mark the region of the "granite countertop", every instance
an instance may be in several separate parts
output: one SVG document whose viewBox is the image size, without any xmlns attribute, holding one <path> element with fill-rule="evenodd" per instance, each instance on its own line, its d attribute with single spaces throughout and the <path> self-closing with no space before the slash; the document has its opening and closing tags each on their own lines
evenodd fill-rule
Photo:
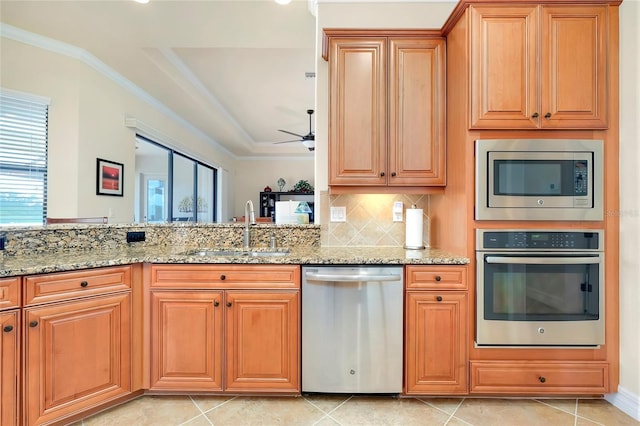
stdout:
<svg viewBox="0 0 640 426">
<path fill-rule="evenodd" d="M 469 264 L 468 258 L 436 249 L 414 250 L 406 250 L 401 247 L 335 247 L 331 246 L 315 247 L 292 247 L 286 256 L 249 256 L 245 255 L 227 256 L 207 256 L 187 254 L 197 248 L 192 247 L 158 246 L 130 247 L 121 249 L 97 250 L 87 250 L 71 252 L 54 252 L 31 255 L 7 256 L 0 258 L 0 277 L 5 277 L 46 273 L 146 262 L 151 263 L 170 263 L 253 264 L 324 264 L 328 265 L 361 264 L 394 264 L 398 265 L 411 264 Z M 269 251 L 266 247 L 255 248 L 255 250 Z"/>
</svg>

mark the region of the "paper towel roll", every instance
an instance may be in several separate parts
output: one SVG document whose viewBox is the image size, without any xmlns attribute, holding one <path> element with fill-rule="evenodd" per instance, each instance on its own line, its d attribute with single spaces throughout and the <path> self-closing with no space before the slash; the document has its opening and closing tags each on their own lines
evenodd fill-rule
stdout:
<svg viewBox="0 0 640 426">
<path fill-rule="evenodd" d="M 406 209 L 406 231 L 405 248 L 410 249 L 424 249 L 423 240 L 423 209 L 414 208 Z"/>
</svg>

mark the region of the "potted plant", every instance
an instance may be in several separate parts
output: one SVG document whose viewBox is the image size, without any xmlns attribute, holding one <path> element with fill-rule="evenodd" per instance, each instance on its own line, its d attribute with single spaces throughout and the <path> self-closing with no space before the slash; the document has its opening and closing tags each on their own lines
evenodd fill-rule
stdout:
<svg viewBox="0 0 640 426">
<path fill-rule="evenodd" d="M 306 180 L 300 180 L 294 185 L 293 190 L 295 192 L 312 192 L 314 191 L 314 187 Z"/>
</svg>

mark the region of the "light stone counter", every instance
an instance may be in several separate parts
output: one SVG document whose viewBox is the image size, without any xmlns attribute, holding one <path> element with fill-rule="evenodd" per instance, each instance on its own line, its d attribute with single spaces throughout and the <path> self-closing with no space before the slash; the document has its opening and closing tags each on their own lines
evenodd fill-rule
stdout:
<svg viewBox="0 0 640 426">
<path fill-rule="evenodd" d="M 400 247 L 292 247 L 286 256 L 206 256 L 185 254 L 197 248 L 186 246 L 142 246 L 117 249 L 42 253 L 30 255 L 25 253 L 18 256 L 7 256 L 0 259 L 0 277 L 4 277 L 65 271 L 145 262 L 177 264 L 191 263 L 232 264 L 290 264 L 311 265 L 315 264 L 334 265 L 359 264 L 379 265 L 388 264 L 402 265 L 409 264 L 469 264 L 468 258 L 434 249 L 416 250 L 406 250 Z M 264 247 L 256 250 L 269 250 Z"/>
</svg>

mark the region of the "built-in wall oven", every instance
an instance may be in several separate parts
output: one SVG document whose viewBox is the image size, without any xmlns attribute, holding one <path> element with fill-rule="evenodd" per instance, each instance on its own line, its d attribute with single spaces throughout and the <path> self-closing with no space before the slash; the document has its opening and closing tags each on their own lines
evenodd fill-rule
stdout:
<svg viewBox="0 0 640 426">
<path fill-rule="evenodd" d="M 604 239 L 602 230 L 528 230 L 478 229 L 476 253 L 477 267 L 477 302 L 476 345 L 481 346 L 596 346 L 604 343 L 605 334 L 604 321 Z"/>
</svg>

